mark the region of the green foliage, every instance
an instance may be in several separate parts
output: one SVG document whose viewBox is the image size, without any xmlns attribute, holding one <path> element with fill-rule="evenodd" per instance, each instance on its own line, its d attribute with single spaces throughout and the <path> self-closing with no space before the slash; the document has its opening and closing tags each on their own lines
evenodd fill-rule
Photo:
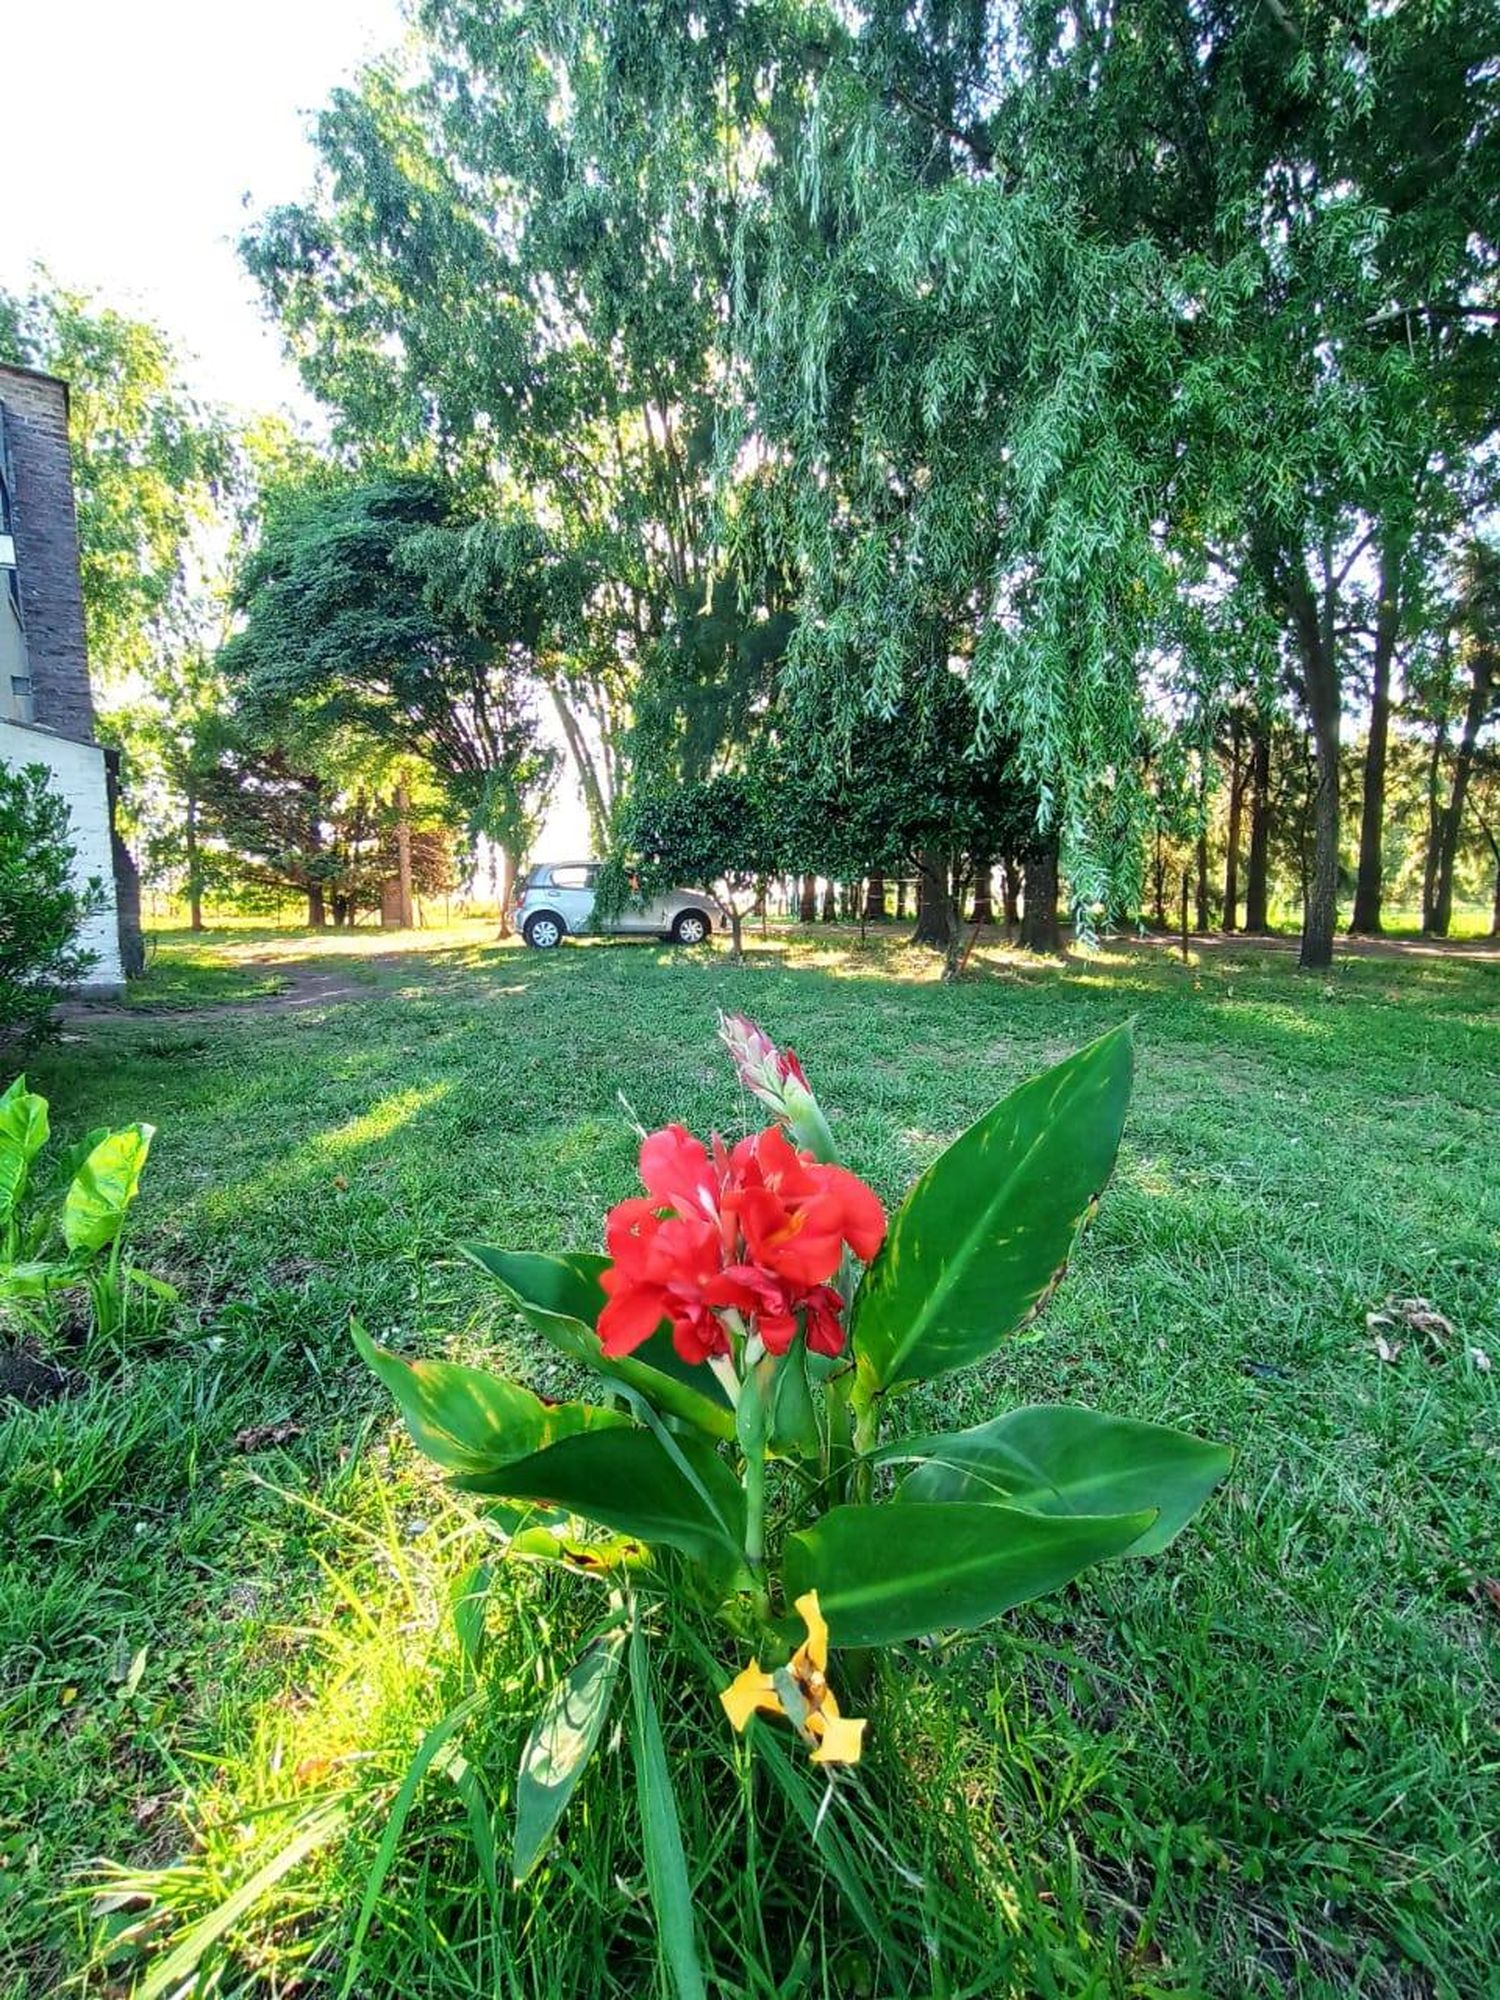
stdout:
<svg viewBox="0 0 1500 2000">
<path fill-rule="evenodd" d="M 500 1283 L 533 1328 L 566 1358 L 613 1384 L 643 1397 L 655 1408 L 715 1438 L 728 1439 L 734 1435 L 733 1411 L 720 1382 L 700 1368 L 683 1362 L 664 1327 L 627 1357 L 606 1357 L 598 1342 L 594 1326 L 606 1299 L 598 1279 L 608 1260 L 596 1254 L 578 1253 L 554 1257 L 468 1243 L 460 1246 L 465 1256 Z"/>
<path fill-rule="evenodd" d="M 135 1200 L 156 1128 L 140 1123 L 114 1131 L 97 1128 L 75 1147 L 39 1167 L 50 1134 L 47 1100 L 27 1090 L 25 1076 L 16 1078 L 0 1098 L 0 1316 L 48 1337 L 52 1333 L 56 1296 L 82 1286 L 88 1293 L 94 1334 L 114 1338 L 127 1330 L 132 1284 L 168 1300 L 176 1296 L 170 1285 L 122 1262 L 122 1238 L 127 1215 Z"/>
<path fill-rule="evenodd" d="M 320 742 L 345 729 L 423 757 L 474 827 L 517 857 L 528 844 L 555 773 L 555 755 L 541 742 L 527 678 L 552 642 L 562 603 L 578 586 L 577 574 L 552 562 L 544 545 L 519 528 L 499 553 L 483 534 L 480 554 L 470 561 L 470 533 L 451 488 L 432 477 L 394 474 L 362 482 L 331 482 L 321 475 L 273 495 L 262 536 L 240 579 L 245 625 L 223 649 L 221 660 L 251 731 L 265 742 Z"/>
<path fill-rule="evenodd" d="M 1156 1554 L 1170 1543 L 1230 1469 L 1228 1451 L 1172 1429 L 1060 1403 L 1015 1409 L 971 1430 L 900 1441 L 877 1454 L 883 1463 L 918 1462 L 897 1488 L 897 1499 L 918 1502 L 979 1501 L 1020 1505 L 1029 1512 L 1063 1516 L 1124 1514 L 1144 1507 L 1155 1511 L 1154 1525 L 1124 1552 L 1139 1556 Z"/>
<path fill-rule="evenodd" d="M 409 1361 L 376 1347 L 358 1327 L 352 1331 L 357 1351 L 394 1397 L 417 1447 L 450 1473 L 469 1478 L 488 1476 L 561 1440 L 587 1430 L 607 1428 L 625 1421 L 610 1411 L 574 1404 L 544 1403 L 527 1389 L 475 1369 L 435 1361 Z"/>
<path fill-rule="evenodd" d="M 39 764 L 16 768 L 0 761 L 0 1034 L 38 1031 L 49 1022 L 57 996 L 83 977 L 97 961 L 97 954 L 79 948 L 78 937 L 89 917 L 106 906 L 104 886 L 96 877 L 79 884 L 75 872 L 76 852 L 69 839 L 71 816 L 67 803 L 52 789 L 49 769 Z"/>
<path fill-rule="evenodd" d="M 194 629 L 211 522 L 237 471 L 237 445 L 224 414 L 200 403 L 183 384 L 181 357 L 160 327 L 128 317 L 85 293 L 67 290 L 38 272 L 26 298 L 0 302 L 0 360 L 15 360 L 62 377 L 69 386 L 69 425 L 89 659 L 94 677 L 113 690 L 137 676 L 154 677 L 163 651 L 175 654 Z"/>
<path fill-rule="evenodd" d="M 557 1827 L 597 1745 L 609 1712 L 623 1655 L 625 1634 L 616 1630 L 592 1642 L 572 1669 L 553 1686 L 523 1749 L 518 1779 L 512 1871 L 518 1885 L 526 1879 L 545 1855 Z"/>
<path fill-rule="evenodd" d="M 622 92 L 618 49 L 599 37 L 591 9 L 522 2 L 500 12 L 467 0 L 440 0 L 417 17 L 402 65 L 375 65 L 333 98 L 316 125 L 320 177 L 305 201 L 266 214 L 246 237 L 243 250 L 310 388 L 332 412 L 338 437 L 366 455 L 439 468 L 477 498 L 530 509 L 597 578 L 543 676 L 568 741 L 600 846 L 613 808 L 634 687 L 641 672 L 700 652 L 716 554 L 712 499 L 714 427 L 722 393 L 738 161 L 731 136 L 703 106 L 724 99 L 748 111 L 755 84 L 642 19 L 624 21 L 635 63 L 685 60 L 702 91 L 667 120 L 645 119 Z M 733 628 L 759 622 L 720 584 L 709 651 L 738 650 Z"/>
<path fill-rule="evenodd" d="M 882 1646 L 945 1629 L 971 1630 L 1105 1558 L 1164 1547 L 1228 1470 L 1229 1452 L 1194 1439 L 1062 1408 L 1022 1411 L 974 1431 L 877 1448 L 882 1396 L 990 1357 L 1052 1291 L 1074 1240 L 1110 1176 L 1131 1084 L 1130 1031 L 1119 1028 L 1001 1100 L 930 1167 L 901 1205 L 863 1280 L 846 1252 L 842 1284 L 858 1284 L 847 1341 L 857 1369 L 806 1351 L 815 1334 L 810 1308 L 792 1340 L 767 1347 L 753 1313 L 724 1315 L 728 1352 L 705 1366 L 688 1347 L 668 1360 L 667 1291 L 697 1281 L 674 1264 L 667 1230 L 647 1252 L 658 1289 L 645 1297 L 664 1322 L 621 1361 L 602 1354 L 605 1259 L 518 1254 L 467 1245 L 468 1256 L 498 1280 L 546 1340 L 614 1383 L 637 1422 L 573 1404 L 545 1404 L 513 1383 L 449 1363 L 399 1361 L 355 1333 L 359 1351 L 396 1397 L 414 1441 L 463 1491 L 538 1503 L 640 1542 L 641 1585 L 671 1602 L 696 1594 L 670 1563 L 650 1569 L 652 1548 L 680 1552 L 701 1571 L 697 1590 L 781 1653 L 791 1606 L 813 1590 L 836 1646 Z M 679 1942 L 666 1953 L 680 1988 L 697 1976 L 691 1922 L 670 1916 L 682 1903 L 673 1809 L 642 1799 L 664 1848 L 648 1870 L 664 1936 L 676 1920 Z M 725 1038 L 743 1081 L 785 1123 L 788 1077 L 812 1101 L 800 1069 L 751 1024 L 739 1021 Z M 742 815 L 685 821 L 680 847 L 656 847 L 654 858 L 686 871 L 691 841 L 714 839 L 721 860 L 743 831 Z M 798 1675 L 797 1657 L 776 1682 L 778 1704 L 813 1748 L 822 1695 Z M 767 1458 L 792 1462 L 811 1489 L 783 1495 L 780 1563 L 767 1550 Z M 731 1398 L 733 1464 L 720 1454 L 718 1410 L 703 1388 L 680 1393 L 693 1374 Z M 894 1503 L 870 1504 L 875 1468 L 895 1458 L 911 1465 Z M 513 1522 L 529 1555 L 580 1560 L 575 1542 L 528 1535 L 526 1514 Z M 639 1756 L 655 1741 L 632 1662 Z M 689 792 L 726 797 L 736 782 L 725 777 Z M 669 1204 L 688 1228 L 696 1213 L 686 1195 Z M 621 1253 L 615 1287 L 641 1282 Z M 550 1696 L 547 1714 L 570 1699 L 565 1687 Z"/>
<path fill-rule="evenodd" d="M 1098 1517 L 1042 1514 L 998 1504 L 943 1501 L 906 1511 L 890 1506 L 838 1506 L 787 1538 L 785 1575 L 788 1594 L 816 1590 L 833 1644 L 847 1647 L 886 1646 L 940 1629 L 973 1630 L 1014 1606 L 1058 1588 L 1091 1564 L 1127 1553 L 1156 1521 L 1155 1509 Z"/>
<path fill-rule="evenodd" d="M 734 951 L 739 952 L 741 924 L 764 880 L 785 865 L 771 790 L 761 778 L 723 773 L 697 782 L 635 793 L 622 817 L 621 836 L 628 851 L 640 857 L 640 878 L 645 892 L 677 885 L 701 888 L 713 893 L 731 917 Z"/>
<path fill-rule="evenodd" d="M 658 1930 L 660 1957 L 669 1973 L 677 2000 L 708 2000 L 697 1941 L 694 1902 L 677 1801 L 652 1684 L 644 1636 L 638 1620 L 633 1625 L 628 1649 L 634 1726 L 632 1738 L 648 1882 Z"/>
<path fill-rule="evenodd" d="M 1010 1094 L 959 1138 L 926 1172 L 903 1204 L 859 1291 L 850 1332 L 864 1394 L 877 1394 L 973 1364 L 991 1354 L 1035 1312 L 1059 1280 L 1076 1236 L 1094 1209 L 1113 1168 L 1129 1100 L 1132 1060 L 1130 1031 L 1122 1027 Z"/>
</svg>

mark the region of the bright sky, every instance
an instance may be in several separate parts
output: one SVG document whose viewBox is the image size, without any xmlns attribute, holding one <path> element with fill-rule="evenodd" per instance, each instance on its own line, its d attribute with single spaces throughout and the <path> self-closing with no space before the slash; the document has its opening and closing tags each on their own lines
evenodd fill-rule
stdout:
<svg viewBox="0 0 1500 2000">
<path fill-rule="evenodd" d="M 404 33 L 397 0 L 261 0 L 249 7 L 218 0 L 21 0 L 5 7 L 0 39 L 0 135 L 12 170 L 0 208 L 0 285 L 17 289 L 38 260 L 60 281 L 159 322 L 189 355 L 189 378 L 201 392 L 243 409 L 298 402 L 298 387 L 234 252 L 246 219 L 305 190 L 312 176 L 309 117 L 362 62 L 394 46 Z"/>
<path fill-rule="evenodd" d="M 285 406 L 312 413 L 234 249 L 246 220 L 307 190 L 316 164 L 307 136 L 311 117 L 362 63 L 395 47 L 405 34 L 399 0 L 258 0 L 251 7 L 202 0 L 9 0 L 0 29 L 0 144 L 14 168 L 0 203 L 0 287 L 20 289 L 39 262 L 60 282 L 162 325 L 184 352 L 187 378 L 200 393 L 242 411 Z M 570 776 L 558 788 L 538 850 L 545 859 L 586 851 L 582 803 Z"/>
</svg>

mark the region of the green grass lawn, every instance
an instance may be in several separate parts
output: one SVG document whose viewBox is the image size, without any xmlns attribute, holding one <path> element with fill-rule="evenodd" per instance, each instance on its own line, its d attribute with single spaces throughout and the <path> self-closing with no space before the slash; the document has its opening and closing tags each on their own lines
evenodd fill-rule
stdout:
<svg viewBox="0 0 1500 2000">
<path fill-rule="evenodd" d="M 745 1110 L 713 1038 L 716 1008 L 743 1008 L 803 1055 L 850 1164 L 894 1200 L 937 1149 L 1014 1082 L 1128 1016 L 1137 1018 L 1138 1083 L 1120 1166 L 1092 1233 L 1039 1330 L 985 1369 L 937 1384 L 912 1421 L 975 1422 L 1011 1401 L 1073 1398 L 1228 1440 L 1240 1455 L 1229 1483 L 1163 1558 L 1105 1568 L 963 1645 L 906 1649 L 875 1698 L 866 1800 L 888 1864 L 880 1916 L 930 1944 L 924 1974 L 901 1984 L 769 1798 L 756 1847 L 709 1683 L 684 1680 L 666 1705 L 717 1994 L 1479 1995 L 1499 1964 L 1497 1697 L 1500 1347 L 1497 964 L 1436 957 L 1362 960 L 1307 978 L 1283 956 L 1223 946 L 1184 968 L 1163 951 L 1122 950 L 1055 968 L 985 951 L 957 990 L 891 940 L 774 937 L 743 965 L 631 944 L 528 954 L 471 928 L 404 953 L 376 934 L 338 947 L 369 981 L 351 996 L 191 1019 L 86 1020 L 27 1065 L 61 1132 L 147 1117 L 161 1128 L 138 1211 L 136 1256 L 181 1286 L 182 1306 L 115 1353 L 89 1356 L 77 1394 L 0 1420 L 0 1996 L 118 1995 L 236 1893 L 199 1990 L 230 1994 L 510 1996 L 650 1993 L 654 1974 L 628 1755 L 609 1752 L 584 1785 L 555 1858 L 520 1892 L 505 1886 L 510 1793 L 517 1749 L 551 1672 L 602 1612 L 602 1586 L 501 1564 L 479 1707 L 429 1767 L 396 1842 L 381 1844 L 417 1745 L 469 1686 L 449 1611 L 453 1583 L 494 1543 L 415 1455 L 348 1345 L 349 1316 L 403 1350 L 501 1358 L 551 1394 L 568 1384 L 452 1242 L 468 1235 L 530 1248 L 597 1247 L 604 1209 L 636 1187 L 629 1120 L 740 1130 Z M 310 955 L 307 937 L 172 942 L 138 996 L 247 997 L 235 981 Z M 1414 1333 L 1383 1363 L 1364 1317 L 1391 1294 L 1426 1297 L 1455 1328 L 1438 1347 Z"/>
</svg>

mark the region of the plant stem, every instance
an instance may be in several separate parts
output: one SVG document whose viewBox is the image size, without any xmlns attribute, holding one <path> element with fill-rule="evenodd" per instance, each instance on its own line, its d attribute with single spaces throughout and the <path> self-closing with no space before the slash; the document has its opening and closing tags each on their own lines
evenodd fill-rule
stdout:
<svg viewBox="0 0 1500 2000">
<path fill-rule="evenodd" d="M 770 1620 L 770 1602 L 765 1580 L 766 1374 L 772 1371 L 763 1363 L 746 1371 L 736 1412 L 738 1441 L 744 1460 L 744 1482 L 746 1499 L 745 1556 L 753 1579 L 757 1609 L 762 1618 Z"/>
<path fill-rule="evenodd" d="M 862 1395 L 857 1384 L 852 1401 L 855 1459 L 853 1471 L 853 1496 L 856 1504 L 869 1504 L 872 1492 L 873 1466 L 869 1457 L 878 1443 L 879 1405 L 875 1394 Z"/>
</svg>

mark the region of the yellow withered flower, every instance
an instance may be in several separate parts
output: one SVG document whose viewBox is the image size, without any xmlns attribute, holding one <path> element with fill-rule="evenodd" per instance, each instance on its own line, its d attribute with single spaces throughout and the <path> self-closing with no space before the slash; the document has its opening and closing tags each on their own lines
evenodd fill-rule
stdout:
<svg viewBox="0 0 1500 2000">
<path fill-rule="evenodd" d="M 753 1713 L 764 1712 L 788 1717 L 811 1748 L 811 1762 L 828 1765 L 858 1763 L 866 1720 L 842 1716 L 827 1679 L 828 1633 L 815 1590 L 796 1600 L 795 1608 L 806 1625 L 808 1636 L 785 1667 L 766 1672 L 755 1658 L 719 1696 L 733 1729 L 742 1733 Z"/>
</svg>

